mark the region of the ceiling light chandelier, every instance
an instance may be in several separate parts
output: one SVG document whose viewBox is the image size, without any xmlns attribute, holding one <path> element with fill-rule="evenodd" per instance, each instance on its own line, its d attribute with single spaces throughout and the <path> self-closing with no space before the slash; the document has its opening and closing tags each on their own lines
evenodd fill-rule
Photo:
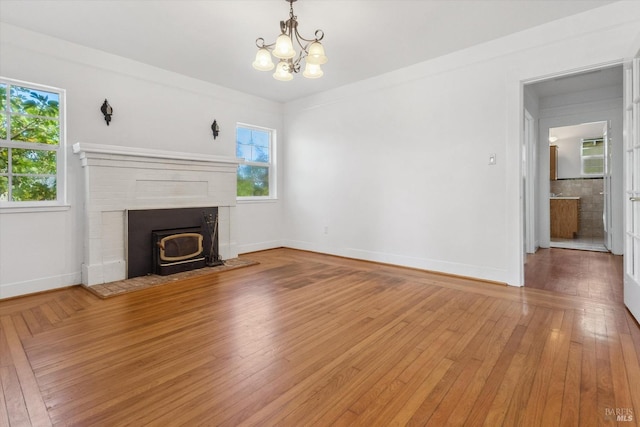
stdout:
<svg viewBox="0 0 640 427">
<path fill-rule="evenodd" d="M 293 10 L 293 2 L 298 0 L 284 0 L 290 3 L 289 20 L 280 22 L 281 33 L 273 44 L 266 44 L 263 38 L 256 39 L 257 52 L 253 67 L 261 71 L 271 71 L 274 67 L 271 54 L 280 60 L 273 75 L 275 79 L 282 81 L 288 81 L 293 79 L 293 73 L 298 73 L 301 68 L 301 62 L 305 59 L 305 67 L 302 75 L 307 78 L 318 78 L 323 76 L 321 65 L 326 63 L 328 59 L 325 55 L 324 48 L 320 42 L 324 36 L 324 32 L 319 29 L 315 31 L 315 38 L 307 39 L 301 36 L 298 31 L 298 22 Z M 299 54 L 294 50 L 293 43 L 294 38 L 300 48 Z"/>
</svg>

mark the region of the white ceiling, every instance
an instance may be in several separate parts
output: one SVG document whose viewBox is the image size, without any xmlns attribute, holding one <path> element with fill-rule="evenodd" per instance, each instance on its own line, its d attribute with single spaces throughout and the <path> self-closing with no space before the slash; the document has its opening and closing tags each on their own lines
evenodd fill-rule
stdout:
<svg viewBox="0 0 640 427">
<path fill-rule="evenodd" d="M 165 69 L 279 102 L 285 102 L 378 75 L 532 27 L 614 2 L 610 0 L 299 0 L 293 4 L 301 35 L 310 39 L 318 28 L 325 32 L 324 44 L 329 61 L 323 68 L 325 75 L 322 79 L 308 80 L 297 74 L 292 82 L 280 82 L 273 79 L 270 72 L 259 72 L 250 67 L 256 52 L 255 39 L 262 36 L 270 44 L 279 33 L 279 21 L 288 19 L 289 3 L 285 0 L 105 0 L 0 0 L 0 21 L 156 66 Z"/>
</svg>

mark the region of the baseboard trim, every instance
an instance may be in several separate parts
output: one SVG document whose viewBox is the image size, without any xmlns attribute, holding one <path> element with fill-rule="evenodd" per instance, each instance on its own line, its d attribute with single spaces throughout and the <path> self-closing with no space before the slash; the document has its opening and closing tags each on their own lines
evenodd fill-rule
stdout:
<svg viewBox="0 0 640 427">
<path fill-rule="evenodd" d="M 76 272 L 58 276 L 54 276 L 27 281 L 11 283 L 0 285 L 0 299 L 16 297 L 60 289 L 80 284 L 82 281 L 80 270 Z"/>
</svg>

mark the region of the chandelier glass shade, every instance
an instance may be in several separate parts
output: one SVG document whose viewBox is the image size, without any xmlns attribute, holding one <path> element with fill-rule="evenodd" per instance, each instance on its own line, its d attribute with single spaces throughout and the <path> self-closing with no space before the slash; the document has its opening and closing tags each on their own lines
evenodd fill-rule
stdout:
<svg viewBox="0 0 640 427">
<path fill-rule="evenodd" d="M 305 64 L 302 75 L 307 78 L 319 78 L 324 74 L 321 68 L 328 60 L 325 54 L 323 45 L 319 42 L 324 38 L 323 30 L 316 30 L 312 39 L 307 39 L 301 36 L 298 31 L 298 22 L 293 10 L 293 2 L 298 0 L 286 0 L 290 5 L 289 19 L 285 21 L 280 21 L 281 33 L 273 44 L 265 44 L 264 38 L 257 38 L 256 43 L 258 50 L 252 67 L 260 71 L 269 71 L 275 69 L 273 77 L 281 81 L 288 81 L 293 79 L 293 74 L 300 72 L 303 59 Z M 273 61 L 272 56 L 279 60 L 277 67 Z M 294 48 L 294 41 L 298 45 L 299 51 Z"/>
</svg>

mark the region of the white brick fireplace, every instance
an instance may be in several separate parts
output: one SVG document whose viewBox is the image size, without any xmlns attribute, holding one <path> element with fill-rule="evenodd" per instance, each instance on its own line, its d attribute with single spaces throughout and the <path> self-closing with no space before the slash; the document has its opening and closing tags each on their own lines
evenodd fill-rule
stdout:
<svg viewBox="0 0 640 427">
<path fill-rule="evenodd" d="M 236 199 L 236 173 L 238 162 L 235 158 L 83 143 L 75 143 L 72 150 L 80 157 L 84 172 L 84 203 L 85 219 L 84 242 L 84 260 L 82 268 L 82 280 L 85 285 L 101 284 L 127 278 L 126 253 L 127 210 L 211 207 L 218 207 L 219 223 L 218 243 L 221 259 L 237 258 L 236 242 L 233 234 Z"/>
</svg>

